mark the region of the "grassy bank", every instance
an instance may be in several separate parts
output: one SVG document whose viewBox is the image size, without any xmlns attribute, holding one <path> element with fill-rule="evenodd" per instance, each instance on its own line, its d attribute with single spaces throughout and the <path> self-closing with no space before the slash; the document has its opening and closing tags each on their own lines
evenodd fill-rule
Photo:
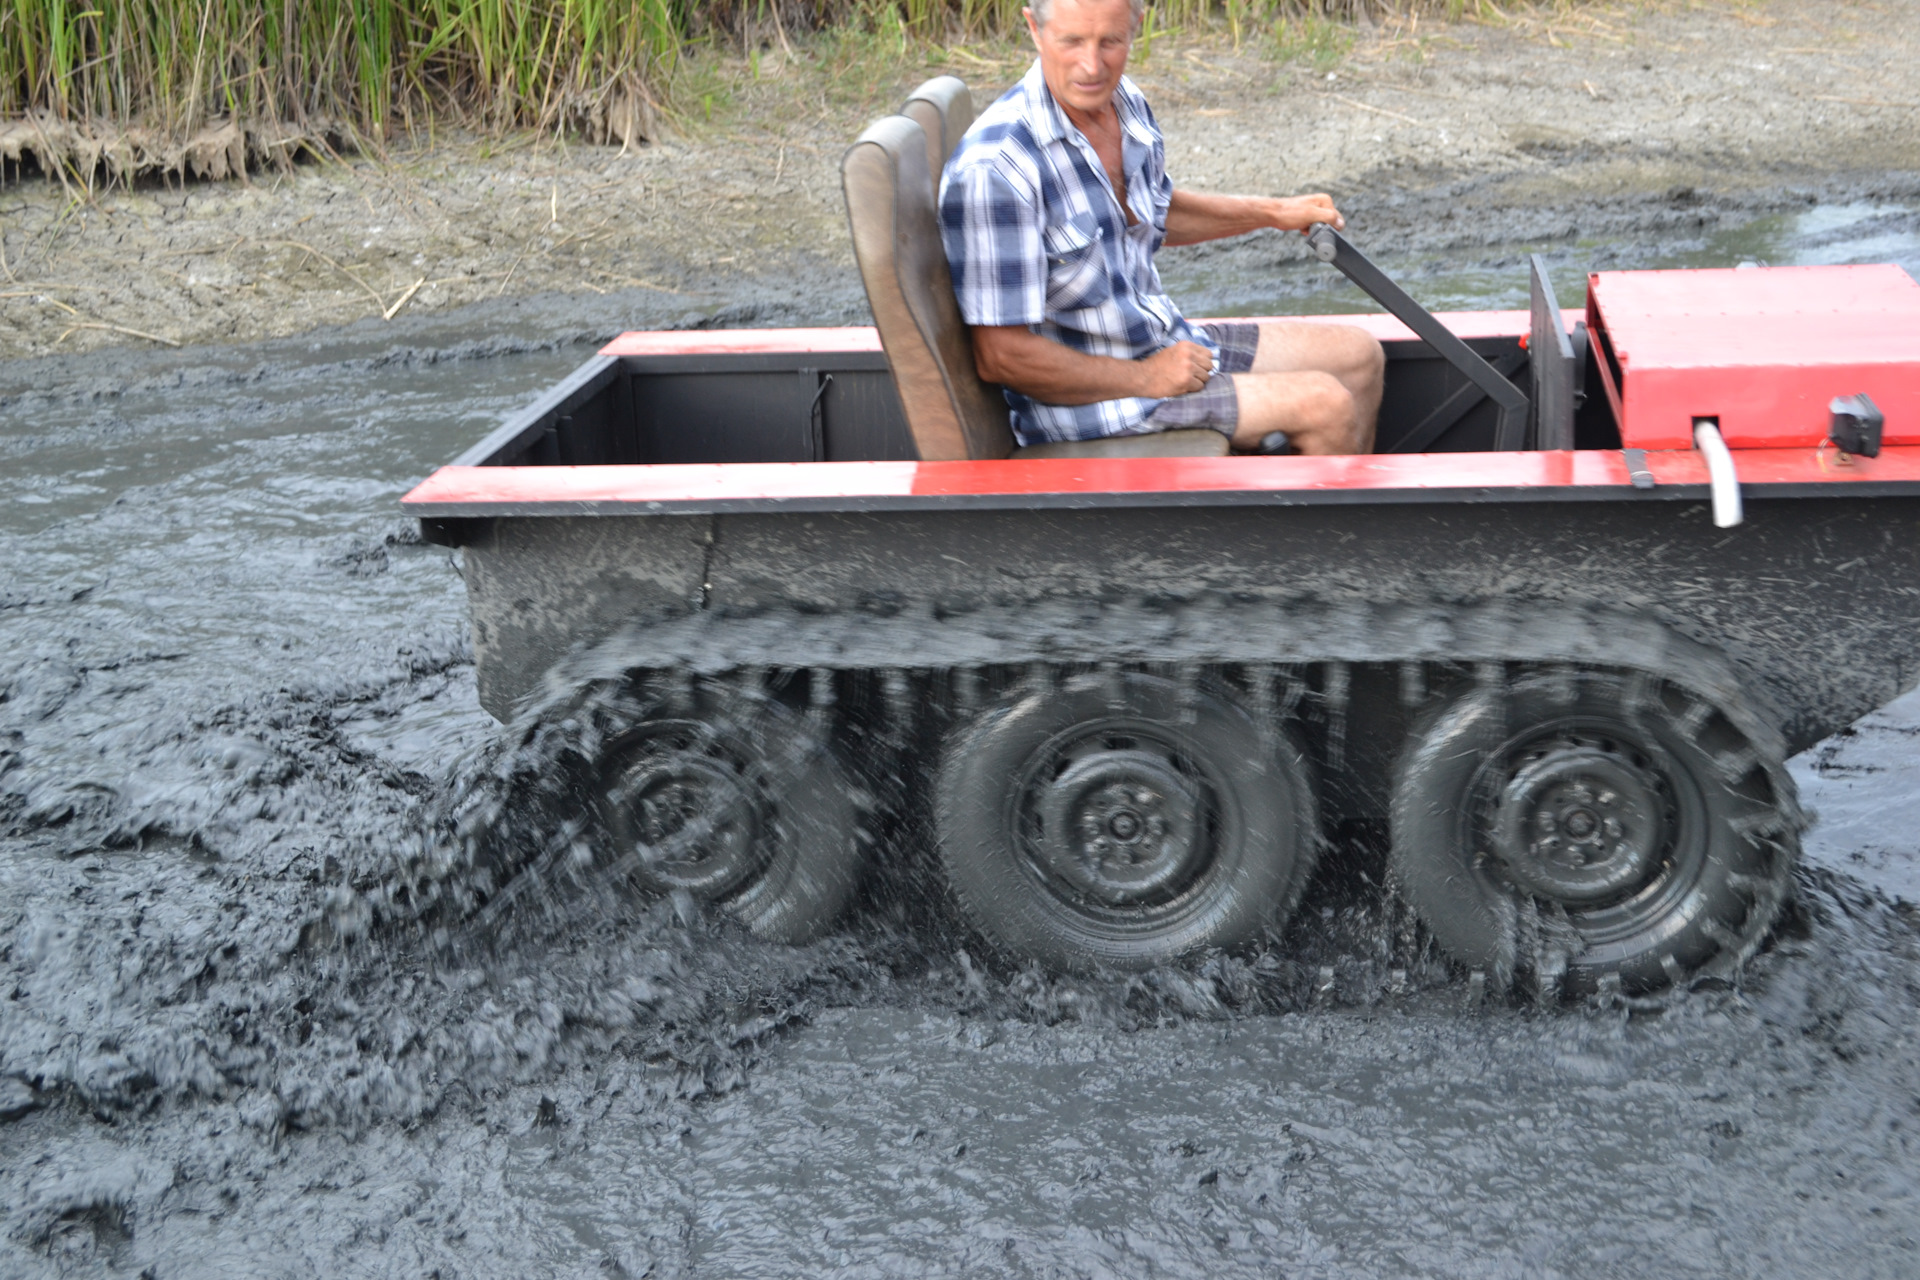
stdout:
<svg viewBox="0 0 1920 1280">
<path fill-rule="evenodd" d="M 0 119 L 26 119 L 81 129 L 140 128 L 160 138 L 186 139 L 220 121 L 332 128 L 371 139 L 445 122 L 492 130 L 527 129 L 630 142 L 650 132 L 659 111 L 691 111 L 701 97 L 687 70 L 703 53 L 776 51 L 788 57 L 801 33 L 834 32 L 898 45 L 953 45 L 1017 33 L 1022 0 L 18 0 L 0 9 Z M 1142 39 L 1211 28 L 1241 40 L 1270 41 L 1281 54 L 1329 47 L 1336 24 L 1428 15 L 1453 19 L 1494 13 L 1494 0 L 1164 0 L 1151 6 Z"/>
</svg>

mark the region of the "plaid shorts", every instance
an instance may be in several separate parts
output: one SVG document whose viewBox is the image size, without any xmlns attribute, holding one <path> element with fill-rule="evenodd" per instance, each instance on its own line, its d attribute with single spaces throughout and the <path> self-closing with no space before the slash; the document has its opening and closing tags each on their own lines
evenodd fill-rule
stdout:
<svg viewBox="0 0 1920 1280">
<path fill-rule="evenodd" d="M 1215 374 L 1201 390 L 1183 396 L 1162 400 L 1142 423 L 1150 432 L 1199 428 L 1213 429 L 1231 437 L 1238 424 L 1238 401 L 1233 379 L 1222 375 L 1246 372 L 1251 369 L 1259 341 L 1259 327 L 1250 323 L 1208 323 L 1201 325 L 1218 344 L 1219 355 Z"/>
</svg>

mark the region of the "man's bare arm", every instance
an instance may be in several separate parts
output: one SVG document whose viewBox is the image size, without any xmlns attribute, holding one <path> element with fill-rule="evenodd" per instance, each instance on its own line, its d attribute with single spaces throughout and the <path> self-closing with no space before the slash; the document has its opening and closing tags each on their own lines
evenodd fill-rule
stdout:
<svg viewBox="0 0 1920 1280">
<path fill-rule="evenodd" d="M 1172 194 L 1167 217 L 1167 245 L 1184 245 L 1230 237 L 1269 227 L 1285 231 L 1306 231 L 1316 223 L 1325 222 L 1343 230 L 1345 224 L 1330 196 L 1322 193 L 1286 198 L 1276 198 L 1209 194 L 1176 189 Z"/>
<path fill-rule="evenodd" d="M 1045 404 L 1073 406 L 1126 397 L 1166 398 L 1196 391 L 1204 387 L 1211 373 L 1212 355 L 1204 346 L 1182 341 L 1136 361 L 1084 354 L 1021 326 L 974 327 L 972 337 L 976 366 L 982 379 L 1007 386 Z"/>
</svg>

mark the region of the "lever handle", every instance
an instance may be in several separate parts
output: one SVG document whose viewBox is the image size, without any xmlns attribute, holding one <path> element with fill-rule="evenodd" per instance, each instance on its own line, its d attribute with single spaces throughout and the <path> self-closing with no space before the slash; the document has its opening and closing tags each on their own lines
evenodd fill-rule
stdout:
<svg viewBox="0 0 1920 1280">
<path fill-rule="evenodd" d="M 1310 248 L 1321 261 L 1330 264 L 1335 263 L 1343 237 L 1328 223 L 1314 223 L 1307 233 L 1307 241 Z"/>
</svg>

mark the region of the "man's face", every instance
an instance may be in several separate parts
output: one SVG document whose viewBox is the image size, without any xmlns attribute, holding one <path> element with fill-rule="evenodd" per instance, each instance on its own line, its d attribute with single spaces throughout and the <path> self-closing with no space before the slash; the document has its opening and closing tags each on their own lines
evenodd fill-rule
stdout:
<svg viewBox="0 0 1920 1280">
<path fill-rule="evenodd" d="M 1045 27 L 1036 24 L 1032 10 L 1024 11 L 1038 52 L 1044 79 L 1057 102 L 1078 112 L 1097 113 L 1108 108 L 1126 66 L 1134 25 L 1129 0 L 1055 0 Z"/>
</svg>

